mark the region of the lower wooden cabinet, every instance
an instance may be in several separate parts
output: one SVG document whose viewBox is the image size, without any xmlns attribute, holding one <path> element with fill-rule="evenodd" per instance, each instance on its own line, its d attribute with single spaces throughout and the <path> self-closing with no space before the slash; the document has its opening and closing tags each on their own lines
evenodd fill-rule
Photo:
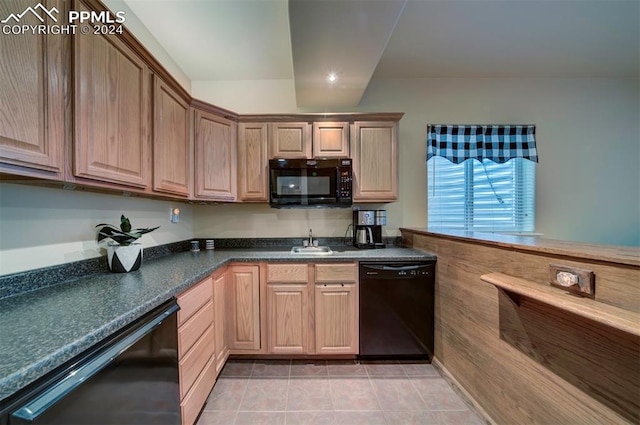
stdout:
<svg viewBox="0 0 640 425">
<path fill-rule="evenodd" d="M 215 382 L 216 376 L 215 336 L 214 321 L 214 289 L 212 277 L 208 277 L 181 294 L 176 298 L 180 307 L 178 314 L 179 381 L 181 405 L 181 419 L 182 425 L 192 425 L 195 421 L 209 394 Z"/>
<path fill-rule="evenodd" d="M 332 284 L 315 284 L 315 353 L 320 354 L 357 354 L 359 346 L 358 341 L 358 309 L 357 287 L 356 283 L 340 284 L 330 283 Z"/>
<path fill-rule="evenodd" d="M 228 316 L 230 333 L 229 338 L 229 347 L 233 350 L 244 350 L 259 351 L 261 347 L 260 308 L 260 270 L 258 265 L 231 265 L 228 269 L 228 277 L 231 281 L 230 300 L 229 306 L 230 310 Z"/>
<path fill-rule="evenodd" d="M 267 301 L 268 335 L 269 353 L 276 354 L 304 354 L 309 352 L 308 336 L 309 326 L 309 291 L 307 282 L 303 284 L 289 283 L 275 284 L 267 283 Z"/>
<path fill-rule="evenodd" d="M 267 265 L 266 305 L 267 313 L 267 341 L 269 354 L 358 354 L 358 314 L 357 267 L 355 263 L 280 263 Z"/>
<path fill-rule="evenodd" d="M 215 351 L 216 364 L 215 369 L 217 374 L 219 374 L 225 363 L 229 355 L 229 349 L 227 325 L 227 311 L 229 288 L 229 281 L 226 268 L 216 272 L 213 277 L 213 291 L 214 323 Z"/>
<path fill-rule="evenodd" d="M 320 354 L 358 354 L 359 347 L 358 308 L 358 287 L 356 283 L 358 279 L 358 269 L 356 263 L 319 263 L 314 266 L 315 298 L 315 353 Z"/>
</svg>

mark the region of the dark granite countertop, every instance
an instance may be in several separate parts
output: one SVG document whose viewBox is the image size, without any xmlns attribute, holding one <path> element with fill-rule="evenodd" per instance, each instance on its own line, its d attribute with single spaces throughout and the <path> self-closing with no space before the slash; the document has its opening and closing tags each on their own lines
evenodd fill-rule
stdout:
<svg viewBox="0 0 640 425">
<path fill-rule="evenodd" d="M 227 249 L 222 250 L 176 253 L 145 262 L 140 270 L 128 274 L 100 273 L 0 300 L 0 401 L 8 397 L 62 364 L 186 289 L 229 262 L 286 261 L 334 262 L 352 260 L 394 261 L 435 259 L 433 255 L 409 248 L 389 247 L 384 249 L 362 250 L 338 246 L 330 256 L 293 255 L 287 250 L 280 248 Z"/>
</svg>

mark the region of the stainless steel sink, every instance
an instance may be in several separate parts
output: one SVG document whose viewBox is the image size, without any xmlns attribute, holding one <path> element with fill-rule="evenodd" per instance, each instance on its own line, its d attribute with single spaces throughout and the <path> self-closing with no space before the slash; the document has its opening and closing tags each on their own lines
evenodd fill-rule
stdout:
<svg viewBox="0 0 640 425">
<path fill-rule="evenodd" d="M 317 246 L 319 247 L 311 246 L 306 247 L 292 247 L 291 254 L 297 254 L 320 255 L 329 255 L 333 253 L 330 247 L 326 246 Z"/>
</svg>

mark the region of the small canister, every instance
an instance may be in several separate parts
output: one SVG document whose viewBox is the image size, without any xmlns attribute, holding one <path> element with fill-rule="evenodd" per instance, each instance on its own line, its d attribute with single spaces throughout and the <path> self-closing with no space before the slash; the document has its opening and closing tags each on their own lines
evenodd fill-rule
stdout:
<svg viewBox="0 0 640 425">
<path fill-rule="evenodd" d="M 378 225 L 386 225 L 387 223 L 387 214 L 386 210 L 376 210 L 375 213 L 375 224 Z"/>
<path fill-rule="evenodd" d="M 214 240 L 212 239 L 207 239 L 205 242 L 205 248 L 208 250 L 213 250 L 215 249 Z"/>
<path fill-rule="evenodd" d="M 192 252 L 196 252 L 200 251 L 199 245 L 199 241 L 197 240 L 193 240 L 189 243 L 191 243 L 191 250 Z"/>
</svg>

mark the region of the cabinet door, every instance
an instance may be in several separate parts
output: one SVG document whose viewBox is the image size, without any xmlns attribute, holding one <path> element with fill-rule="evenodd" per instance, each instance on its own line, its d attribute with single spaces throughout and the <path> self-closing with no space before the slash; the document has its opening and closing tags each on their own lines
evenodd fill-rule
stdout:
<svg viewBox="0 0 640 425">
<path fill-rule="evenodd" d="M 216 373 L 219 374 L 225 363 L 229 354 L 229 348 L 226 327 L 227 320 L 226 316 L 227 294 L 227 276 L 226 272 L 222 272 L 214 277 L 213 284 L 214 314 L 215 352 L 216 350 Z"/>
<path fill-rule="evenodd" d="M 236 199 L 237 166 L 236 161 L 237 150 L 236 141 L 236 133 L 237 123 L 209 112 L 196 109 L 194 113 L 195 163 L 195 198 L 202 199 L 232 201 Z"/>
<path fill-rule="evenodd" d="M 242 201 L 255 202 L 268 201 L 268 164 L 267 123 L 240 123 L 238 130 L 238 199 Z"/>
<path fill-rule="evenodd" d="M 64 62 L 64 35 L 34 35 L 29 33 L 18 35 L 4 35 L 0 37 L 0 51 L 3 58 L 0 62 L 0 142 L 0 170 L 11 173 L 48 178 L 62 179 L 64 147 Z M 23 12 L 26 6 L 25 1 L 0 1 L 0 16 L 5 17 Z M 66 9 L 62 1 L 41 1 L 43 5 L 49 9 L 56 7 L 63 15 Z M 20 24 L 31 25 L 41 24 L 32 13 L 21 17 Z"/>
<path fill-rule="evenodd" d="M 311 125 L 306 122 L 283 122 L 281 123 L 270 123 L 270 147 L 269 158 L 312 158 L 311 131 Z"/>
<path fill-rule="evenodd" d="M 358 349 L 357 288 L 355 283 L 347 284 L 315 284 L 315 328 L 316 354 L 358 354 Z"/>
<path fill-rule="evenodd" d="M 230 305 L 231 311 L 231 333 L 229 341 L 229 345 L 231 349 L 260 350 L 260 312 L 259 289 L 259 267 L 254 265 L 248 266 L 234 266 L 229 267 L 229 276 L 231 280 L 231 301 Z"/>
<path fill-rule="evenodd" d="M 128 185 L 143 188 L 148 187 L 150 182 L 150 158 L 151 153 L 149 129 L 150 125 L 150 91 L 151 75 L 148 66 L 127 46 L 115 36 L 91 34 L 74 36 L 75 62 L 74 84 L 75 90 L 75 149 L 74 174 L 79 177 Z M 79 12 L 89 12 L 81 2 L 74 3 Z"/>
<path fill-rule="evenodd" d="M 190 153 L 189 130 L 189 108 L 188 103 L 162 80 L 158 76 L 154 76 L 154 117 L 153 150 L 154 163 L 153 172 L 153 187 L 155 191 L 163 192 L 187 197 L 190 192 Z"/>
<path fill-rule="evenodd" d="M 351 145 L 353 162 L 354 190 L 354 202 L 388 202 L 397 200 L 398 192 L 397 165 L 398 158 L 397 153 L 397 122 L 355 122 L 352 127 Z"/>
<path fill-rule="evenodd" d="M 301 354 L 308 353 L 308 325 L 309 321 L 308 284 L 267 284 L 267 305 L 269 354 Z"/>
<path fill-rule="evenodd" d="M 313 154 L 314 158 L 325 157 L 336 157 L 349 158 L 349 122 L 315 122 L 313 125 Z"/>
</svg>

